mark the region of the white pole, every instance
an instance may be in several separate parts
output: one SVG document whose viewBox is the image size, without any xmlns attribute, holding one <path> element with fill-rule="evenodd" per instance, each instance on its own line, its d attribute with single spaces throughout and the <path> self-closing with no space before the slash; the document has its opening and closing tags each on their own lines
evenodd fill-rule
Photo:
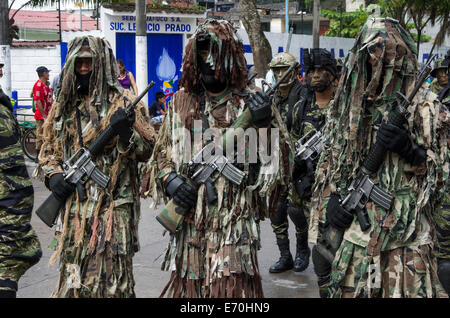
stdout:
<svg viewBox="0 0 450 318">
<path fill-rule="evenodd" d="M 0 84 L 5 94 L 11 97 L 12 86 L 11 83 L 11 60 L 10 45 L 0 45 L 0 61 L 4 61 L 4 65 L 2 69 L 3 73 L 3 77 L 1 78 L 0 79 Z"/>
<path fill-rule="evenodd" d="M 145 0 L 137 0 L 136 3 L 136 75 L 136 84 L 139 91 L 143 90 L 147 87 L 148 83 L 147 54 L 147 43 L 146 20 L 146 13 Z M 148 94 L 146 94 L 142 100 L 147 106 L 148 100 Z"/>
</svg>

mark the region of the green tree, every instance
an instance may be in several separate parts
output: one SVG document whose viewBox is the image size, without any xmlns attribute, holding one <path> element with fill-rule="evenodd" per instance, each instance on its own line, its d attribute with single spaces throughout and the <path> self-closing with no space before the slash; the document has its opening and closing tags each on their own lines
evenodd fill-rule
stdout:
<svg viewBox="0 0 450 318">
<path fill-rule="evenodd" d="M 330 19 L 330 28 L 326 31 L 325 36 L 338 36 L 348 38 L 354 38 L 357 34 L 366 21 L 369 15 L 361 6 L 359 9 L 353 12 L 344 12 L 340 13 L 329 10 L 321 10 L 321 15 Z"/>
</svg>

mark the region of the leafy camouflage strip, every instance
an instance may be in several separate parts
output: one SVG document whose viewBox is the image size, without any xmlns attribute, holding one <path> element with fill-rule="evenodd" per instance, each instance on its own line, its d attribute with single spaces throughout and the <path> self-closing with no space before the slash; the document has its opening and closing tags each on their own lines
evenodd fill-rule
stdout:
<svg viewBox="0 0 450 318">
<path fill-rule="evenodd" d="M 18 123 L 8 108 L 0 103 L 0 290 L 10 290 L 17 291 L 17 283 L 26 270 L 38 262 L 42 254 L 38 238 L 30 223 L 33 206 L 34 192 L 25 164 L 22 150 L 19 139 L 20 133 Z"/>
<path fill-rule="evenodd" d="M 326 144 L 318 163 L 313 195 L 309 234 L 309 241 L 316 244 L 319 231 L 319 223 L 325 223 L 326 205 L 331 192 L 340 192 L 341 196 L 345 196 L 349 185 L 376 138 L 376 132 L 381 120 L 386 120 L 390 110 L 390 103 L 398 90 L 409 92 L 412 88 L 417 62 L 413 41 L 400 26 L 392 22 L 370 18 L 357 37 L 355 45 L 350 52 L 344 74 L 341 77 L 334 104 L 329 110 L 324 135 L 330 138 L 330 143 Z M 391 211 L 387 211 L 371 202 L 366 205 L 372 228 L 362 233 L 356 218 L 344 236 L 344 240 L 368 250 L 359 262 L 368 262 L 372 258 L 378 257 L 380 252 L 415 246 L 432 244 L 432 223 L 431 212 L 435 202 L 441 198 L 444 191 L 444 181 L 448 178 L 447 143 L 447 129 L 443 129 L 443 118 L 438 116 L 440 107 L 435 95 L 427 89 L 427 84 L 423 85 L 414 99 L 413 103 L 408 109 L 411 114 L 408 120 L 407 128 L 413 141 L 427 150 L 427 160 L 422 166 L 412 167 L 396 154 L 389 152 L 374 178 L 376 184 L 395 197 Z M 369 55 L 375 60 L 370 79 L 366 67 Z M 367 273 L 361 271 L 363 279 Z M 379 83 L 382 90 L 376 89 Z M 343 281 L 341 277 L 335 283 Z M 340 264 L 343 268 L 349 265 Z M 369 290 L 363 293 L 369 295 Z"/>
<path fill-rule="evenodd" d="M 112 216 L 111 233 L 108 239 L 109 208 L 106 204 L 100 211 L 98 220 L 93 216 L 88 217 L 84 234 L 84 239 L 80 245 L 77 244 L 76 219 L 76 207 L 72 205 L 68 220 L 70 228 L 68 234 L 64 239 L 64 247 L 60 256 L 60 274 L 58 284 L 53 292 L 52 297 L 75 297 L 98 298 L 123 297 L 135 297 L 134 288 L 135 283 L 132 268 L 132 257 L 139 248 L 137 233 L 137 225 L 139 218 L 139 211 L 134 204 L 128 203 L 114 208 Z M 91 244 L 92 237 L 96 238 L 96 245 Z M 56 235 L 57 240 L 61 239 L 60 235 Z"/>
<path fill-rule="evenodd" d="M 365 248 L 344 240 L 336 255 L 332 267 L 331 280 L 329 284 L 329 297 L 351 298 L 355 297 L 416 298 L 448 297 L 439 282 L 436 272 L 436 259 L 431 257 L 432 244 L 416 246 L 401 247 L 388 251 L 381 252 L 379 256 L 372 259 Z"/>
<path fill-rule="evenodd" d="M 137 231 L 140 214 L 138 162 L 147 160 L 150 155 L 151 145 L 154 139 L 154 130 L 150 125 L 147 107 L 141 102 L 136 106 L 136 119 L 129 147 L 125 149 L 117 136 L 113 139 L 96 159 L 96 165 L 103 173 L 111 177 L 108 187 L 104 191 L 90 179 L 85 186 L 88 198 L 83 204 L 73 195 L 68 199 L 61 215 L 62 228 L 56 236 L 57 243 L 56 250 L 48 263 L 53 264 L 60 255 L 60 281 L 52 296 L 56 297 L 134 297 L 131 259 L 138 248 Z M 46 176 L 46 182 L 52 174 L 62 171 L 60 165 L 80 148 L 76 124 L 75 106 L 81 102 L 72 90 L 63 93 L 66 84 L 71 84 L 62 78 L 62 90 L 57 101 L 53 104 L 44 128 L 44 142 L 39 156 L 41 172 Z M 131 100 L 136 97 L 130 92 L 116 89 L 115 72 L 111 68 L 118 68 L 107 41 L 89 38 L 90 47 L 95 56 L 93 63 L 94 69 L 98 71 L 99 81 L 109 87 L 100 95 L 106 103 L 95 104 L 98 123 L 96 128 L 92 122 L 95 118 L 91 118 L 92 104 L 87 107 L 82 103 L 80 107 L 83 142 L 87 146 L 108 126 L 111 115 L 120 107 L 124 107 L 124 96 Z M 73 63 L 77 51 L 67 53 L 70 63 L 65 65 L 65 74 L 69 75 L 73 70 Z M 78 281 L 85 286 L 81 289 L 70 283 L 77 277 L 75 268 L 81 268 Z M 78 50 L 80 38 L 69 46 Z M 67 265 L 70 269 L 71 276 L 66 273 Z"/>
</svg>

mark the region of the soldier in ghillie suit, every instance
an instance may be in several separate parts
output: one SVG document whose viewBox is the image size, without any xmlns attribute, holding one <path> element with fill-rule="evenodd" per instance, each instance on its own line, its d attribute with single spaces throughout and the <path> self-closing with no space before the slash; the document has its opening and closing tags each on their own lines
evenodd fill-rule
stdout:
<svg viewBox="0 0 450 318">
<path fill-rule="evenodd" d="M 280 251 L 280 259 L 268 269 L 270 273 L 279 273 L 293 269 L 298 272 L 303 271 L 308 266 L 309 254 L 306 237 L 304 235 L 307 231 L 307 226 L 301 215 L 298 215 L 297 210 L 290 210 L 296 213 L 289 213 L 288 190 L 279 198 L 276 212 L 270 216 L 271 225 L 275 235 L 277 245 Z M 286 123 L 288 114 L 301 97 L 301 93 L 304 87 L 297 79 L 298 68 L 292 70 L 290 74 L 274 93 L 272 103 L 279 110 L 282 120 Z M 269 64 L 277 82 L 291 65 L 297 62 L 295 57 L 289 53 L 282 52 L 275 55 Z M 288 225 L 289 227 L 288 215 L 296 227 L 297 251 L 295 262 L 290 251 L 289 242 Z M 288 130 L 291 138 L 293 133 Z M 292 137 L 290 141 L 295 141 Z"/>
<path fill-rule="evenodd" d="M 182 223 L 171 237 L 162 267 L 172 271 L 170 279 L 160 296 L 177 297 L 263 297 L 263 293 L 256 252 L 260 247 L 260 236 L 259 221 L 275 210 L 279 195 L 287 185 L 290 167 L 288 138 L 278 111 L 270 105 L 269 99 L 260 92 L 250 95 L 247 89 L 247 75 L 243 44 L 228 21 L 208 19 L 198 27 L 186 46 L 183 61 L 183 73 L 178 90 L 173 96 L 169 110 L 159 134 L 153 155 L 148 165 L 150 177 L 149 187 L 142 187 L 146 195 L 150 195 L 156 205 L 168 197 L 187 210 Z M 271 145 L 280 147 L 279 155 L 274 162 L 280 167 L 276 169 L 260 162 L 239 164 L 232 160 L 233 165 L 245 171 L 246 175 L 241 185 L 235 185 L 222 175 L 217 176 L 213 184 L 217 192 L 217 200 L 211 204 L 206 203 L 207 195 L 204 183 L 197 188 L 188 181 L 187 161 L 203 148 L 205 140 L 195 143 L 194 132 L 213 127 L 223 133 L 231 126 L 240 125 L 240 116 L 249 112 L 251 116 L 250 124 L 257 128 L 269 127 L 280 128 L 280 140 Z"/>
<path fill-rule="evenodd" d="M 59 282 L 51 297 L 135 297 L 132 259 L 134 254 L 139 248 L 137 233 L 140 214 L 140 207 L 138 177 L 138 162 L 149 158 L 155 130 L 150 126 L 147 107 L 142 103 L 138 104 L 134 113 L 130 117 L 124 110 L 126 100 L 132 100 L 136 97 L 129 92 L 124 91 L 116 79 L 119 71 L 109 43 L 105 39 L 89 36 L 76 38 L 70 42 L 66 61 L 60 80 L 61 91 L 52 107 L 44 127 L 44 142 L 39 156 L 41 172 L 45 175 L 45 184 L 57 198 L 67 198 L 66 203 L 61 212 L 56 237 L 56 250 L 48 263 L 53 264 L 60 256 L 60 273 Z M 78 191 L 73 192 L 73 186 L 64 180 L 61 164 L 75 153 L 83 145 L 88 146 L 110 124 L 116 135 L 95 159 L 95 163 L 102 173 L 111 177 L 108 185 L 104 190 L 90 178 L 85 185 L 87 200 L 80 202 Z"/>
<path fill-rule="evenodd" d="M 448 82 L 449 72 L 448 73 L 449 67 L 449 60 L 444 57 L 441 57 L 435 61 L 433 69 L 430 74 L 435 79 L 431 82 L 430 86 L 430 90 L 435 93 L 438 94 L 443 88 L 447 86 Z"/>
<path fill-rule="evenodd" d="M 304 143 L 317 132 L 324 129 L 326 115 L 334 95 L 337 72 L 337 64 L 335 59 L 330 52 L 325 49 L 304 50 L 303 66 L 305 70 L 306 86 L 301 92 L 299 101 L 292 107 L 287 117 L 287 128 L 294 143 L 304 137 Z M 294 167 L 292 177 L 292 181 L 289 196 L 289 201 L 288 212 L 291 218 L 296 218 L 299 225 L 297 232 L 297 253 L 294 270 L 296 267 L 304 269 L 308 266 L 310 253 L 308 245 L 308 223 L 310 215 L 311 203 L 311 188 L 315 178 L 314 174 L 318 159 L 314 156 L 304 160 L 297 156 L 294 160 Z M 322 135 L 322 143 L 326 141 L 327 136 Z"/>
<path fill-rule="evenodd" d="M 20 277 L 32 266 L 38 262 L 42 255 L 40 244 L 36 234 L 30 223 L 33 206 L 34 192 L 24 161 L 23 151 L 20 144 L 20 131 L 18 123 L 12 112 L 13 110 L 10 99 L 0 87 L 0 298 L 15 298 Z M 0 77 L 2 77 L 3 64 L 0 60 Z"/>
<path fill-rule="evenodd" d="M 410 93 L 415 83 L 418 67 L 416 46 L 412 38 L 395 20 L 369 17 L 349 54 L 343 76 L 336 92 L 334 103 L 328 114 L 324 133 L 329 139 L 320 157 L 314 186 L 309 235 L 310 242 L 316 244 L 329 225 L 343 231 L 343 239 L 337 250 L 332 263 L 318 262 L 323 278 L 329 277 L 328 297 L 446 297 L 436 275 L 436 260 L 432 255 L 432 211 L 442 194 L 445 180 L 448 176 L 447 147 L 447 128 L 443 129 L 442 117 L 438 117 L 440 106 L 432 92 L 422 86 L 408 108 L 410 115 L 405 126 L 400 127 L 386 122 L 395 104 L 396 92 Z M 370 200 L 361 209 L 362 213 L 366 211 L 370 222 L 368 229 L 362 232 L 357 216 L 343 208 L 340 199 L 347 195 L 350 183 L 357 175 L 365 158 L 377 140 L 387 151 L 378 171 L 370 176 L 377 186 L 394 197 L 394 201 L 389 211 Z M 313 248 L 313 260 L 318 249 Z"/>
</svg>

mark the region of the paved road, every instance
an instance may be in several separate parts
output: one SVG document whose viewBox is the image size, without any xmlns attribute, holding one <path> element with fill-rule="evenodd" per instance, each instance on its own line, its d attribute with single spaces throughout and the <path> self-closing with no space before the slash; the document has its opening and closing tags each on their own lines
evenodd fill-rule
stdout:
<svg viewBox="0 0 450 318">
<path fill-rule="evenodd" d="M 162 226 L 154 220 L 158 211 L 149 208 L 151 200 L 141 200 L 141 217 L 139 233 L 141 248 L 134 258 L 134 273 L 136 284 L 135 291 L 138 298 L 157 298 L 169 279 L 169 272 L 161 271 L 160 266 L 161 260 L 157 258 L 164 252 L 168 241 L 168 236 L 162 237 Z M 262 247 L 258 254 L 259 263 L 265 297 L 274 298 L 300 298 L 319 297 L 311 261 L 307 270 L 301 273 L 295 273 L 291 271 L 279 274 L 268 274 L 268 268 L 278 259 L 279 254 L 269 220 L 261 223 Z M 36 298 L 49 297 L 58 280 L 58 264 L 49 267 L 48 262 L 52 252 L 48 247 L 54 233 L 40 219 L 33 214 L 32 224 L 40 239 L 43 251 L 43 256 L 40 262 L 27 271 L 19 283 L 18 297 Z M 35 193 L 34 210 L 42 203 L 50 193 L 41 182 L 33 179 Z M 292 225 L 290 229 L 291 245 L 291 252 L 295 250 L 295 231 Z M 26 163 L 30 174 L 36 165 L 27 159 Z"/>
</svg>

